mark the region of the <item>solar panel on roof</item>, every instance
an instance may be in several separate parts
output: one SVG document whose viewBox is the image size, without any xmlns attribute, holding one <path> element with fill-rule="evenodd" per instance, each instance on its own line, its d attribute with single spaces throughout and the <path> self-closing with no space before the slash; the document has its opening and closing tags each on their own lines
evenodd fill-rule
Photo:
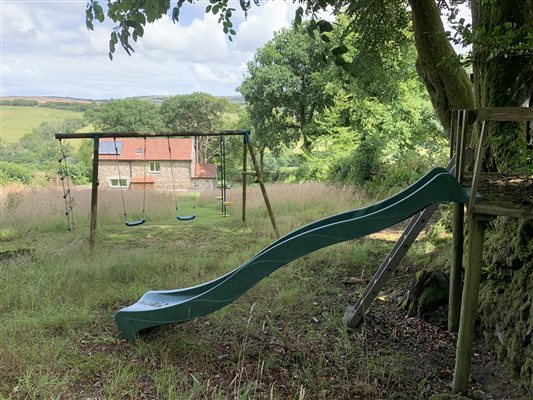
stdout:
<svg viewBox="0 0 533 400">
<path fill-rule="evenodd" d="M 113 142 L 102 142 L 100 143 L 99 152 L 100 155 L 115 155 L 118 150 L 118 152 L 119 156 L 121 154 L 123 145 L 123 142 L 116 141 L 116 145 L 117 151 L 115 149 L 115 143 Z"/>
</svg>

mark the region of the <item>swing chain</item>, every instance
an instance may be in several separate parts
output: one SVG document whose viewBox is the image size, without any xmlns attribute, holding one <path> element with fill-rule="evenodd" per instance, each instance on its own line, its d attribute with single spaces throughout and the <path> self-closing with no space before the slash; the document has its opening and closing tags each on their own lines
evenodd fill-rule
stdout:
<svg viewBox="0 0 533 400">
<path fill-rule="evenodd" d="M 69 179 L 69 175 L 67 163 L 67 157 L 64 149 L 62 143 L 61 138 L 59 141 L 60 156 L 58 160 L 59 164 L 58 174 L 62 183 L 63 193 L 63 199 L 65 203 L 65 213 L 67 220 L 67 231 L 71 232 L 73 228 L 74 224 L 74 219 L 73 206 L 74 200 L 71 194 L 70 184 Z"/>
<path fill-rule="evenodd" d="M 147 186 L 146 177 L 147 164 L 146 162 L 147 158 L 146 154 L 147 150 L 147 139 L 145 135 L 144 140 L 144 161 L 143 182 L 143 198 L 142 215 L 142 219 L 146 218 L 145 217 L 145 213 L 146 195 L 146 184 Z"/>
<path fill-rule="evenodd" d="M 222 132 L 220 136 L 220 160 L 221 164 L 220 169 L 221 175 L 220 173 L 221 201 L 221 216 L 227 216 L 227 209 L 226 205 L 227 201 L 227 195 L 226 188 L 227 190 L 226 177 L 226 146 L 224 133 Z"/>
<path fill-rule="evenodd" d="M 169 160 L 171 172 L 171 176 L 173 193 L 175 206 L 176 214 L 178 214 L 178 204 L 176 190 L 174 176 L 172 153 L 170 140 L 170 136 L 168 134 L 167 137 L 167 141 L 169 153 Z"/>
<path fill-rule="evenodd" d="M 121 173 L 120 172 L 119 153 L 116 140 L 116 137 L 113 137 L 113 140 L 115 152 L 116 167 L 118 172 L 118 183 L 120 190 L 123 209 L 123 213 L 125 222 L 127 222 L 127 217 L 126 208 L 123 190 L 122 183 Z"/>
</svg>

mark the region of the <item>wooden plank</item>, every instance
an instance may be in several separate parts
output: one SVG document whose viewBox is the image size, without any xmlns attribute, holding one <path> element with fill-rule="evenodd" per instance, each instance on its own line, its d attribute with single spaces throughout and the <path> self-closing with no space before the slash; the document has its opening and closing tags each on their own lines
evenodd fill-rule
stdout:
<svg viewBox="0 0 533 400">
<path fill-rule="evenodd" d="M 379 293 L 381 289 L 388 280 L 422 230 L 427 224 L 431 216 L 438 207 L 438 203 L 434 203 L 412 217 L 407 227 L 398 241 L 388 254 L 366 287 L 363 293 L 355 305 L 347 307 L 342 319 L 344 323 L 351 327 L 356 327 L 363 318 L 366 312 Z"/>
<path fill-rule="evenodd" d="M 456 175 L 458 178 L 459 184 L 463 182 L 465 164 L 466 140 L 467 111 L 463 109 L 462 115 L 461 126 L 461 130 L 459 134 L 459 151 L 457 156 L 458 160 L 458 170 L 456 170 Z"/>
<path fill-rule="evenodd" d="M 481 167 L 483 159 L 483 155 L 484 147 L 486 136 L 486 123 L 484 120 L 482 123 L 480 136 L 476 151 L 475 162 L 472 180 L 470 201 L 468 208 L 468 212 L 470 216 L 473 214 L 473 209 L 476 203 L 476 195 L 481 175 Z"/>
<path fill-rule="evenodd" d="M 480 121 L 502 121 L 500 122 L 509 121 L 533 121 L 533 107 L 491 107 L 489 108 L 482 108 L 478 110 L 477 115 L 477 120 Z"/>
<path fill-rule="evenodd" d="M 267 193 L 264 183 L 262 174 L 258 164 L 254 149 L 252 145 L 249 137 L 247 131 L 244 135 L 246 142 L 254 168 L 257 174 L 258 181 L 271 222 L 276 238 L 280 238 L 280 234 L 276 223 L 274 215 Z"/>
<path fill-rule="evenodd" d="M 451 332 L 458 332 L 459 324 L 461 300 L 463 265 L 464 241 L 464 205 L 459 203 L 454 204 L 453 225 L 452 227 L 453 231 L 452 260 L 450 270 L 450 280 L 448 310 L 448 330 Z M 456 161 L 460 160 L 456 165 L 455 175 L 460 183 L 463 181 L 465 164 L 471 161 L 474 151 L 469 148 L 464 149 L 465 143 L 465 127 L 467 123 L 467 111 L 463 112 L 462 128 L 460 136 L 458 140 L 459 145 L 456 157 Z"/>
<path fill-rule="evenodd" d="M 478 297 L 481 273 L 484 238 L 486 223 L 486 219 L 474 215 L 470 222 L 469 238 L 468 259 L 465 274 L 465 279 L 462 297 L 462 303 L 459 330 L 457 344 L 454 376 L 452 394 L 467 393 L 470 374 L 471 360 L 475 330 L 475 322 L 477 317 Z"/>
<path fill-rule="evenodd" d="M 513 218 L 528 219 L 533 219 L 533 210 L 521 209 L 515 209 L 489 203 L 478 203 L 473 207 L 473 212 L 477 214 L 496 216 L 505 216 Z"/>
<path fill-rule="evenodd" d="M 100 138 L 133 138 L 156 137 L 189 137 L 194 136 L 198 137 L 213 136 L 219 136 L 223 135 L 228 136 L 241 136 L 250 131 L 230 130 L 223 131 L 210 131 L 206 132 L 198 131 L 161 132 L 97 132 L 75 133 L 55 133 L 55 139 L 91 139 L 97 136 Z"/>
<path fill-rule="evenodd" d="M 450 120 L 451 118 L 450 125 L 450 133 L 449 137 L 450 143 L 450 151 L 449 158 L 451 159 L 456 151 L 456 131 L 454 128 L 456 110 L 449 110 Z"/>
</svg>

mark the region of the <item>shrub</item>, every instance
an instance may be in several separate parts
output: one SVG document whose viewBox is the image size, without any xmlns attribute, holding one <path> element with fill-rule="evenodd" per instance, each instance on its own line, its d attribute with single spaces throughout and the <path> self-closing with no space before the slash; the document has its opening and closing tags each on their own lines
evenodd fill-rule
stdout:
<svg viewBox="0 0 533 400">
<path fill-rule="evenodd" d="M 0 161 L 0 185 L 4 185 L 10 183 L 19 183 L 28 184 L 32 182 L 33 176 L 33 172 L 27 167 L 21 164 L 10 162 L 4 161 Z"/>
</svg>

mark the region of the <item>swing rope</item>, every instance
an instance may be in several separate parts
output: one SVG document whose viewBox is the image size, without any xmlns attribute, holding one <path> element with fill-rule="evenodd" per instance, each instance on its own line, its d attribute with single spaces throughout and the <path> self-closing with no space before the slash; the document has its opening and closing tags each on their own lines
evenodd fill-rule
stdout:
<svg viewBox="0 0 533 400">
<path fill-rule="evenodd" d="M 144 165 L 143 188 L 143 200 L 142 215 L 141 219 L 132 222 L 128 221 L 125 201 L 120 170 L 119 154 L 116 139 L 116 137 L 113 137 L 116 165 L 119 179 L 118 184 L 120 188 L 123 210 L 124 221 L 125 225 L 130 227 L 135 226 L 141 225 L 145 223 L 145 210 L 146 188 L 146 152 L 147 146 L 146 141 L 146 137 L 144 137 Z"/>
<path fill-rule="evenodd" d="M 68 177 L 69 177 L 66 154 L 62 145 L 62 142 L 60 138 L 59 142 L 60 152 L 60 158 L 58 159 L 59 165 L 59 169 L 60 179 L 62 183 L 63 191 L 63 197 L 65 204 L 65 213 L 67 220 L 67 231 L 71 232 L 73 228 L 74 224 L 73 203 L 73 199 L 71 195 L 70 183 Z"/>
<path fill-rule="evenodd" d="M 227 216 L 227 209 L 226 205 L 227 201 L 226 184 L 226 150 L 225 137 L 222 131 L 220 138 L 220 148 L 221 170 L 221 215 Z"/>
<path fill-rule="evenodd" d="M 123 209 L 123 214 L 125 222 L 127 222 L 127 215 L 125 202 L 122 184 L 122 180 L 120 171 L 119 154 L 117 146 L 116 137 L 113 137 L 114 147 L 115 151 L 115 155 L 116 165 L 118 173 L 118 179 L 119 177 L 118 183 L 120 190 Z"/>
<path fill-rule="evenodd" d="M 146 184 L 147 186 L 146 179 L 146 158 L 147 144 L 147 140 L 145 136 L 144 138 L 144 161 L 143 166 L 144 164 L 143 177 L 143 196 L 142 217 L 144 223 L 145 213 L 146 193 Z"/>
<path fill-rule="evenodd" d="M 193 139 L 194 141 L 194 155 L 193 160 L 194 164 L 193 169 L 194 175 L 194 179 L 192 179 L 193 193 L 193 207 L 192 205 L 193 214 L 195 214 L 196 200 L 196 176 L 197 170 L 196 170 L 198 163 L 199 157 L 198 159 L 199 149 L 199 138 L 195 135 Z"/>
<path fill-rule="evenodd" d="M 195 199 L 196 195 L 194 183 L 193 181 L 193 201 L 192 214 L 188 215 L 180 216 L 179 213 L 179 209 L 177 197 L 176 188 L 174 177 L 173 164 L 172 153 L 170 141 L 170 137 L 171 136 L 167 135 L 167 141 L 169 153 L 169 159 L 170 163 L 172 184 L 174 199 L 176 214 L 176 219 L 180 221 L 185 221 L 192 220 L 196 218 L 195 207 Z M 194 166 L 194 171 L 196 167 L 196 163 L 193 158 Z M 194 138 L 195 142 L 194 142 L 196 147 L 196 135 Z"/>
</svg>

